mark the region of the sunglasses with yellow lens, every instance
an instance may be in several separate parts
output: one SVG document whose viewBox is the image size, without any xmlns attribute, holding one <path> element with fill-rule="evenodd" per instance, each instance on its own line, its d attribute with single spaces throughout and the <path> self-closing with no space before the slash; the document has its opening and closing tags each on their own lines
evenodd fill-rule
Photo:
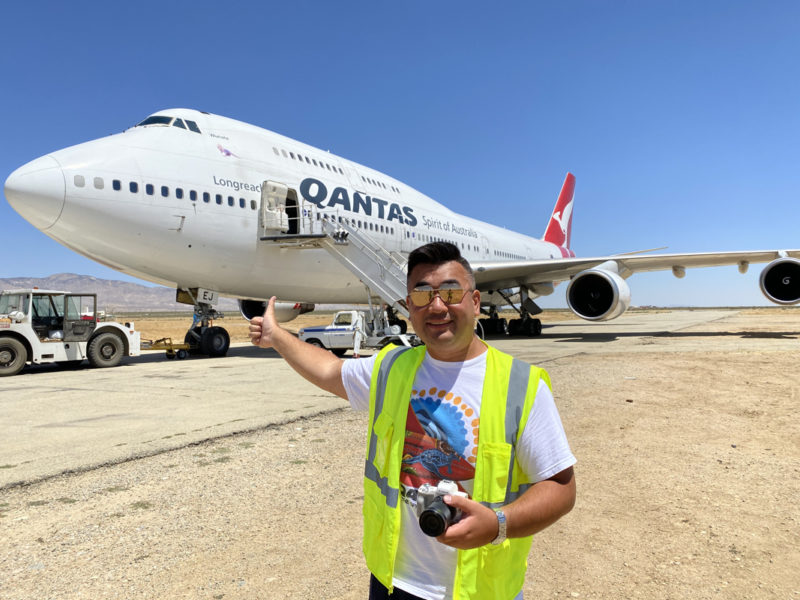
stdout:
<svg viewBox="0 0 800 600">
<path fill-rule="evenodd" d="M 429 285 L 422 285 L 415 288 L 409 293 L 409 299 L 412 304 L 417 307 L 423 307 L 428 305 L 433 302 L 437 294 L 446 305 L 457 304 L 461 302 L 465 295 L 471 290 L 465 290 L 457 283 L 444 283 L 438 288 L 434 288 Z"/>
</svg>

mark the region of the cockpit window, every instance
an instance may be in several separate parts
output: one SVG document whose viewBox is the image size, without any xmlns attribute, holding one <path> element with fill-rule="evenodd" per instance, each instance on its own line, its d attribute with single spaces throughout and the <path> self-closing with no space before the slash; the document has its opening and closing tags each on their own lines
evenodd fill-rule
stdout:
<svg viewBox="0 0 800 600">
<path fill-rule="evenodd" d="M 168 126 L 172 122 L 173 118 L 168 116 L 152 116 L 139 123 L 137 126 L 159 125 Z"/>
<path fill-rule="evenodd" d="M 188 129 L 196 133 L 202 133 L 195 121 L 187 120 L 164 115 L 155 115 L 149 117 L 136 125 L 137 127 L 146 126 L 172 126 L 184 129 Z"/>
</svg>

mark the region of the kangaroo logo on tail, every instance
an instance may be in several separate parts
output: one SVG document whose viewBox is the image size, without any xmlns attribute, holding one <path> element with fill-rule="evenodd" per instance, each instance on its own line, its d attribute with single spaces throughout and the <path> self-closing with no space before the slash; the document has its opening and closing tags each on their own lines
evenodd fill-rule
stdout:
<svg viewBox="0 0 800 600">
<path fill-rule="evenodd" d="M 569 250 L 571 241 L 571 233 L 575 180 L 574 174 L 568 173 L 566 177 L 546 230 L 543 238 L 544 240 L 562 248 L 562 255 L 564 250 Z"/>
</svg>

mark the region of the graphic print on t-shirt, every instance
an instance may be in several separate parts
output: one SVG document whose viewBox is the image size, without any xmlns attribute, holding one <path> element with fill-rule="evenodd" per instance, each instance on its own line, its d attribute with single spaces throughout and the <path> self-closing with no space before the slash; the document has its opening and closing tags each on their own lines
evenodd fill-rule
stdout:
<svg viewBox="0 0 800 600">
<path fill-rule="evenodd" d="M 478 421 L 472 408 L 462 403 L 461 398 L 448 391 L 434 389 L 413 391 L 408 413 L 400 483 L 407 488 L 419 488 L 424 482 L 435 486 L 440 480 L 466 481 L 474 478 L 477 443 Z"/>
</svg>

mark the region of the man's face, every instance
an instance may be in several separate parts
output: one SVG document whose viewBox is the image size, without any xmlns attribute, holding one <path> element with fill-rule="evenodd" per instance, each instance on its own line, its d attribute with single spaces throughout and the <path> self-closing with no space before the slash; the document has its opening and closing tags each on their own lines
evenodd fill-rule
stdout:
<svg viewBox="0 0 800 600">
<path fill-rule="evenodd" d="M 474 335 L 475 319 L 480 313 L 480 292 L 471 288 L 470 279 L 467 272 L 461 264 L 453 260 L 439 265 L 421 264 L 415 267 L 408 278 L 409 292 L 420 286 L 426 285 L 436 289 L 445 284 L 456 284 L 465 291 L 462 301 L 447 305 L 437 293 L 431 303 L 419 308 L 408 299 L 409 317 L 415 331 L 426 345 L 430 355 L 439 360 L 463 360 L 469 352 L 470 346 L 477 341 Z"/>
</svg>

